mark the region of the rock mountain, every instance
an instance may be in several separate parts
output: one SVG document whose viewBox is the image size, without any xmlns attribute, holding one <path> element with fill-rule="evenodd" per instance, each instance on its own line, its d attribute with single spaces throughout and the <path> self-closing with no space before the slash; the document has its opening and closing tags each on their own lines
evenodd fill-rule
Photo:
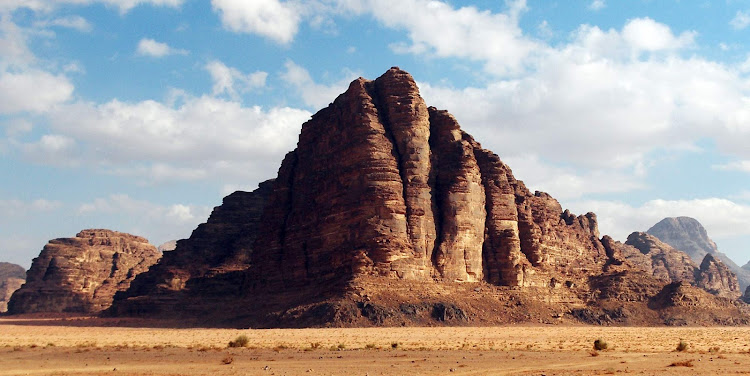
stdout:
<svg viewBox="0 0 750 376">
<path fill-rule="evenodd" d="M 750 270 L 739 266 L 723 253 L 719 251 L 715 243 L 711 240 L 703 226 L 695 219 L 688 217 L 675 217 L 671 218 L 665 218 L 650 228 L 647 233 L 656 237 L 665 243 L 675 248 L 684 252 L 691 257 L 691 259 L 697 263 L 702 263 L 706 255 L 711 254 L 714 259 L 718 259 L 732 271 L 737 277 L 741 289 L 743 290 L 750 287 Z"/>
<path fill-rule="evenodd" d="M 26 276 L 26 271 L 22 266 L 5 262 L 0 262 L 0 313 L 7 311 L 7 304 L 13 292 L 19 288 L 24 283 Z"/>
<path fill-rule="evenodd" d="M 73 238 L 63 238 L 51 240 L 34 260 L 26 276 L 26 283 L 13 294 L 8 304 L 8 312 L 12 314 L 26 313 L 55 312 L 98 313 L 110 306 L 115 292 L 127 289 L 134 278 L 159 260 L 160 253 L 144 238 L 124 233 L 100 229 L 82 230 Z"/>
<path fill-rule="evenodd" d="M 394 67 L 375 80 L 357 79 L 335 101 L 303 124 L 296 149 L 286 155 L 275 179 L 262 183 L 254 192 L 236 192 L 226 197 L 209 218 L 147 272 L 137 276 L 128 290 L 117 294 L 108 315 L 195 318 L 202 324 L 237 326 L 272 327 L 398 325 L 420 325 L 440 323 L 579 322 L 632 324 L 685 323 L 737 324 L 749 322 L 741 307 L 730 299 L 718 297 L 691 284 L 654 277 L 654 267 L 640 268 L 626 257 L 628 246 L 600 236 L 595 214 L 573 215 L 545 192 L 530 192 L 500 159 L 461 130 L 456 119 L 447 112 L 426 106 L 411 75 Z M 690 297 L 695 303 L 685 307 L 681 297 Z"/>
</svg>

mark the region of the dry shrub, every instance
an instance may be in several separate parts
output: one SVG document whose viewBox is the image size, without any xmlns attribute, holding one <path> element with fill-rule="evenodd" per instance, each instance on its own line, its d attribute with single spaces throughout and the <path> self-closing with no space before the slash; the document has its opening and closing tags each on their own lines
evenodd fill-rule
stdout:
<svg viewBox="0 0 750 376">
<path fill-rule="evenodd" d="M 687 360 L 683 361 L 677 361 L 670 364 L 669 367 L 693 367 L 693 360 Z"/>
<path fill-rule="evenodd" d="M 232 363 L 234 360 L 232 356 L 228 355 L 222 359 L 222 363 L 227 365 Z"/>
<path fill-rule="evenodd" d="M 597 339 L 596 341 L 595 339 L 593 346 L 595 350 L 600 351 L 605 350 L 609 347 L 606 341 L 605 341 L 601 339 Z"/>
<path fill-rule="evenodd" d="M 233 340 L 228 343 L 228 347 L 234 347 L 232 348 L 239 347 L 246 347 L 249 343 L 249 338 L 245 335 L 240 335 Z"/>
<path fill-rule="evenodd" d="M 681 339 L 676 348 L 676 351 L 681 352 L 683 352 L 687 350 L 689 346 L 689 344 L 683 340 L 682 341 Z"/>
</svg>

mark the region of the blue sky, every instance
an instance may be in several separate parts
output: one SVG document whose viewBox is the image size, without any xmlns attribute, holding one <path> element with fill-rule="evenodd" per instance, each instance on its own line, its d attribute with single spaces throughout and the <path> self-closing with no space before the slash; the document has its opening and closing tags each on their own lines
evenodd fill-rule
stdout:
<svg viewBox="0 0 750 376">
<path fill-rule="evenodd" d="M 721 249 L 741 265 L 750 259 L 750 201 L 750 1 L 595 1 L 259 0 L 1 0 L 0 11 L 0 260 L 28 266 L 49 238 L 68 237 L 85 228 L 108 228 L 146 236 L 155 244 L 186 237 L 227 194 L 237 189 L 252 190 L 259 181 L 274 177 L 283 155 L 295 146 L 300 126 L 310 115 L 333 100 L 356 77 L 376 78 L 391 66 L 399 66 L 414 75 L 428 104 L 449 110 L 482 145 L 496 152 L 532 190 L 547 191 L 575 213 L 597 212 L 601 231 L 623 241 L 631 231 L 644 231 L 663 217 L 686 215 L 701 220 Z"/>
</svg>

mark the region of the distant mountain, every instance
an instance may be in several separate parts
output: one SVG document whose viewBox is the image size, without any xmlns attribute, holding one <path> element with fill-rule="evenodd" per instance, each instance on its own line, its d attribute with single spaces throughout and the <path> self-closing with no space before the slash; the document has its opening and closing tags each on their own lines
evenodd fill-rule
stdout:
<svg viewBox="0 0 750 376">
<path fill-rule="evenodd" d="M 157 248 L 161 253 L 174 250 L 176 247 L 177 240 L 170 240 L 158 246 Z"/>
<path fill-rule="evenodd" d="M 7 303 L 10 299 L 11 295 L 25 282 L 26 274 L 26 270 L 22 266 L 5 262 L 0 262 L 0 312 L 5 312 L 7 309 Z"/>
<path fill-rule="evenodd" d="M 736 275 L 741 288 L 743 290 L 750 286 L 750 263 L 742 267 L 739 266 L 727 256 L 723 253 L 719 251 L 715 243 L 711 240 L 703 226 L 695 219 L 688 217 L 670 217 L 662 220 L 649 229 L 647 233 L 656 237 L 673 247 L 684 252 L 691 257 L 691 259 L 697 263 L 701 263 L 707 254 L 710 254 L 721 261 L 724 264 Z"/>
</svg>

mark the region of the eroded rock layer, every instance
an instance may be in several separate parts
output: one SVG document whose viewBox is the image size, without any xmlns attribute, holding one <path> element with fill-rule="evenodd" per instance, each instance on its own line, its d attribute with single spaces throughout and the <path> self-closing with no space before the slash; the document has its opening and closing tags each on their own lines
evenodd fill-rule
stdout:
<svg viewBox="0 0 750 376">
<path fill-rule="evenodd" d="M 144 238 L 124 233 L 100 229 L 80 231 L 74 238 L 63 238 L 51 240 L 34 260 L 26 276 L 26 283 L 13 294 L 8 304 L 8 312 L 12 314 L 46 312 L 63 312 L 96 313 L 110 307 L 115 292 L 126 290 L 134 278 L 159 260 L 160 252 Z"/>
<path fill-rule="evenodd" d="M 5 262 L 0 262 L 0 313 L 7 311 L 7 304 L 14 291 L 15 292 L 25 282 L 26 274 L 26 270 L 19 265 Z"/>
</svg>

